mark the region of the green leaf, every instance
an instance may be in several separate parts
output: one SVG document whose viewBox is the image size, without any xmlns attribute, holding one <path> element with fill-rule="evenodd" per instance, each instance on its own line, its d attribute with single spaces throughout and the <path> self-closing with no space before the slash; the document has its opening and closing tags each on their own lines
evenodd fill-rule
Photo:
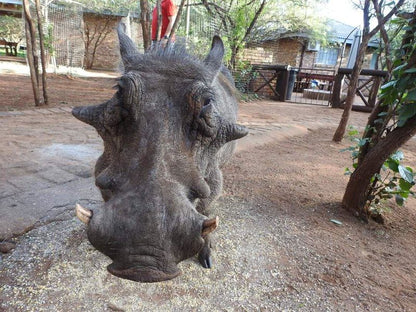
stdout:
<svg viewBox="0 0 416 312">
<path fill-rule="evenodd" d="M 393 67 L 395 67 L 399 66 L 402 62 L 403 61 L 399 58 L 396 58 L 393 62 Z M 403 52 L 397 51 L 398 55 L 399 54 Z"/>
<path fill-rule="evenodd" d="M 383 124 L 384 123 L 384 119 L 380 118 L 374 120 L 374 124 Z"/>
<path fill-rule="evenodd" d="M 411 68 L 406 70 L 405 69 L 404 73 L 416 73 L 416 68 Z"/>
<path fill-rule="evenodd" d="M 402 78 L 398 79 L 396 84 L 395 85 L 395 91 L 397 91 L 401 93 L 405 93 L 409 86 L 409 82 L 411 79 L 411 77 L 410 76 L 406 76 L 404 77 L 400 77 Z"/>
<path fill-rule="evenodd" d="M 399 172 L 398 166 L 399 166 L 398 162 L 397 162 L 392 159 L 388 159 L 386 162 L 387 167 L 393 171 L 394 172 Z"/>
<path fill-rule="evenodd" d="M 404 198 L 400 195 L 398 193 L 395 197 L 395 201 L 399 206 L 403 206 L 404 202 Z"/>
<path fill-rule="evenodd" d="M 409 191 L 412 187 L 414 184 L 415 183 L 410 183 L 402 178 L 399 181 L 399 185 L 401 190 L 405 191 Z"/>
<path fill-rule="evenodd" d="M 394 68 L 392 72 L 396 72 L 401 70 L 403 68 L 407 66 L 408 65 L 406 62 Z"/>
<path fill-rule="evenodd" d="M 416 89 L 414 89 L 408 92 L 405 100 L 408 101 L 416 101 Z"/>
<path fill-rule="evenodd" d="M 373 177 L 378 180 L 382 180 L 382 179 L 381 175 L 377 173 L 376 175 L 375 173 Z"/>
<path fill-rule="evenodd" d="M 386 89 L 390 87 L 394 87 L 397 81 L 396 80 L 392 80 L 390 81 L 382 86 L 381 85 L 381 90 L 382 90 Z"/>
<path fill-rule="evenodd" d="M 350 151 L 354 151 L 356 148 L 353 146 L 351 146 L 340 150 L 340 152 Z"/>
<path fill-rule="evenodd" d="M 351 127 L 349 131 L 348 132 L 348 136 L 354 137 L 359 135 L 359 131 L 358 130 Z"/>
<path fill-rule="evenodd" d="M 404 126 L 406 124 L 407 120 L 411 118 L 416 115 L 416 105 L 408 104 L 402 106 L 399 111 L 399 120 L 397 126 L 400 127 Z"/>
<path fill-rule="evenodd" d="M 362 146 L 366 145 L 369 140 L 369 138 L 365 138 L 363 139 L 359 139 L 358 144 L 358 146 L 362 147 Z"/>
<path fill-rule="evenodd" d="M 396 152 L 391 155 L 390 156 L 389 158 L 397 162 L 397 163 L 402 160 L 404 159 L 404 155 L 402 151 L 398 150 Z"/>
<path fill-rule="evenodd" d="M 414 183 L 414 176 L 412 172 L 407 168 L 406 168 L 401 165 L 398 166 L 398 170 L 400 174 L 400 175 L 403 179 L 409 183 Z"/>
</svg>

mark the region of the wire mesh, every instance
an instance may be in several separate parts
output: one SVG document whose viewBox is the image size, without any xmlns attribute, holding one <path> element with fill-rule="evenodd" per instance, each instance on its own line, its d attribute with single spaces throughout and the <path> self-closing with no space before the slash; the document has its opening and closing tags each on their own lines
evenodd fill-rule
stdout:
<svg viewBox="0 0 416 312">
<path fill-rule="evenodd" d="M 52 25 L 52 38 L 53 54 L 57 65 L 62 65 L 70 67 L 83 67 L 85 47 L 84 49 L 83 32 L 82 34 L 83 26 L 83 13 L 80 6 L 73 5 L 70 7 L 60 7 L 53 5 L 49 5 L 49 21 Z"/>
</svg>

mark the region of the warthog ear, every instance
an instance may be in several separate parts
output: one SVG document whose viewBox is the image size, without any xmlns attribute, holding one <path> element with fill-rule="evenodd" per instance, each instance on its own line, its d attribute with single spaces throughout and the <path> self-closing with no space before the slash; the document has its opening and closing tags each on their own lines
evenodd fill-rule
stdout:
<svg viewBox="0 0 416 312">
<path fill-rule="evenodd" d="M 119 23 L 117 29 L 120 47 L 120 53 L 123 63 L 125 67 L 129 64 L 131 63 L 132 59 L 136 56 L 140 55 L 140 54 L 136 46 L 132 40 L 126 35 L 125 30 L 126 26 L 122 23 Z"/>
<path fill-rule="evenodd" d="M 220 70 L 222 66 L 222 62 L 224 54 L 224 46 L 222 41 L 220 37 L 218 36 L 214 36 L 212 42 L 211 49 L 209 53 L 205 59 L 204 62 L 209 68 L 212 72 L 212 80 L 214 79 Z"/>
</svg>

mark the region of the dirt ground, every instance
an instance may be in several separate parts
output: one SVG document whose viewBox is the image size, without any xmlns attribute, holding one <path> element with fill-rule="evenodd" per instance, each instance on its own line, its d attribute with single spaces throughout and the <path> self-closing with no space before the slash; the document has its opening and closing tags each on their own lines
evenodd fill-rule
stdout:
<svg viewBox="0 0 416 312">
<path fill-rule="evenodd" d="M 49 73 L 47 81 L 48 85 L 48 93 L 49 107 L 67 107 L 81 105 L 85 105 L 89 103 L 97 103 L 109 99 L 115 91 L 111 89 L 115 84 L 115 80 L 107 77 L 112 76 L 116 77 L 115 73 L 104 73 L 106 74 L 96 73 L 100 75 L 89 77 L 78 77 L 67 75 L 58 75 Z M 33 108 L 34 98 L 30 80 L 27 75 L 17 74 L 9 69 L 5 72 L 0 65 L 0 72 L 3 76 L 0 80 L 0 92 L 1 96 L 0 105 L 0 111 L 19 110 Z"/>
<path fill-rule="evenodd" d="M 343 175 L 344 168 L 352 163 L 348 154 L 339 151 L 350 144 L 346 139 L 342 144 L 334 144 L 331 139 L 342 111 L 325 107 L 266 101 L 241 103 L 239 121 L 250 128 L 251 134 L 242 142 L 233 160 L 224 170 L 224 194 L 216 204 L 220 225 L 216 232 L 214 269 L 203 270 L 194 258 L 180 263 L 182 275 L 171 281 L 153 284 L 142 284 L 119 279 L 106 272 L 105 267 L 109 263 L 108 258 L 96 251 L 87 240 L 84 226 L 73 217 L 51 223 L 33 230 L 16 239 L 17 246 L 12 253 L 2 255 L 0 267 L 0 311 L 410 311 L 416 311 L 416 200 L 410 198 L 406 207 L 398 208 L 391 204 L 392 211 L 386 215 L 387 224 L 363 223 L 341 209 L 340 203 L 348 178 Z M 58 76 L 49 76 L 51 106 L 97 103 L 108 98 L 113 92 L 114 79 L 105 78 L 73 78 Z M 8 74 L 6 79 L 0 79 L 0 110 L 27 109 L 32 101 L 27 76 Z M 416 142 L 413 138 L 403 149 L 408 163 L 414 167 L 416 162 Z M 362 128 L 368 115 L 364 113 L 352 113 L 351 124 Z"/>
</svg>

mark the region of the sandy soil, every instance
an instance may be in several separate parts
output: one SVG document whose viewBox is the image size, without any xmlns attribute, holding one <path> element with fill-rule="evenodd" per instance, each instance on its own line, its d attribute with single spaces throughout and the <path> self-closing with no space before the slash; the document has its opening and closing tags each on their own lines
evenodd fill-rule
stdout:
<svg viewBox="0 0 416 312">
<path fill-rule="evenodd" d="M 115 81 L 111 78 L 117 77 L 117 74 L 113 72 L 87 72 L 80 69 L 76 70 L 64 69 L 60 70 L 68 74 L 60 74 L 48 73 L 47 84 L 49 107 L 64 107 L 81 105 L 85 105 L 89 103 L 97 103 L 107 100 L 115 91 L 111 89 L 115 85 Z M 0 111 L 30 109 L 34 107 L 34 98 L 29 73 L 27 66 L 19 63 L 9 62 L 0 62 L 0 73 L 2 76 L 0 80 L 0 92 L 1 96 L 0 103 Z"/>
<path fill-rule="evenodd" d="M 115 278 L 104 269 L 110 261 L 91 246 L 86 238 L 84 226 L 72 216 L 35 229 L 16 239 L 17 246 L 12 253 L 3 255 L 0 266 L 0 311 L 410 311 L 416 311 L 416 201 L 411 199 L 404 208 L 393 207 L 384 226 L 374 223 L 364 224 L 344 211 L 339 204 L 348 179 L 343 173 L 344 168 L 350 165 L 349 154 L 339 152 L 350 143 L 334 144 L 331 139 L 342 111 L 324 107 L 262 101 L 241 104 L 240 121 L 251 129 L 251 134 L 241 142 L 238 152 L 224 171 L 224 194 L 216 204 L 216 209 L 221 221 L 216 233 L 214 268 L 206 271 L 193 258 L 181 263 L 182 276 L 170 281 L 153 284 L 142 284 Z M 70 104 L 96 102 L 114 92 L 108 89 L 114 83 L 110 79 L 96 80 L 50 76 L 55 100 L 52 105 L 61 105 L 59 98 Z M 8 75 L 7 81 L 0 79 L 1 92 L 9 92 L 1 104 L 0 109 L 19 109 L 28 105 L 22 105 L 22 86 L 27 84 L 21 76 Z M 414 166 L 416 159 L 416 143 L 413 139 L 403 149 L 408 162 Z M 354 112 L 350 122 L 359 127 L 364 125 L 368 115 Z M 331 222 L 337 219 L 341 224 Z"/>
</svg>

